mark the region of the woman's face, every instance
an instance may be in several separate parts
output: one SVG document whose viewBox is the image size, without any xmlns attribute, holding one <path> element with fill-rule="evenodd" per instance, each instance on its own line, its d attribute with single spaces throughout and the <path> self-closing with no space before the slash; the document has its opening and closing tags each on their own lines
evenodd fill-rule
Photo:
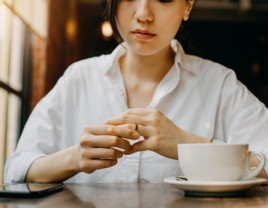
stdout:
<svg viewBox="0 0 268 208">
<path fill-rule="evenodd" d="M 134 52 L 140 55 L 147 56 L 155 54 L 163 50 L 170 45 L 170 41 L 174 38 L 181 24 L 182 19 L 187 20 L 188 18 L 194 2 L 194 0 L 125 0 L 119 0 L 117 7 L 117 13 L 116 15 L 120 32 L 122 37 L 127 43 L 129 48 Z"/>
</svg>

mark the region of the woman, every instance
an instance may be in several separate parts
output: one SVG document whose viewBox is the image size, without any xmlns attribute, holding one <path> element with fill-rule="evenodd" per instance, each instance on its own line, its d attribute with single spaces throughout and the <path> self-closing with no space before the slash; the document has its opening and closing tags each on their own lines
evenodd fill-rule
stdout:
<svg viewBox="0 0 268 208">
<path fill-rule="evenodd" d="M 251 150 L 258 149 L 268 156 L 268 111 L 237 79 L 233 71 L 213 62 L 185 54 L 179 42 L 173 39 L 180 27 L 182 20 L 187 21 L 195 0 L 108 0 L 108 12 L 116 37 L 123 44 L 118 46 L 112 54 L 89 59 L 73 64 L 65 73 L 54 88 L 35 108 L 27 123 L 15 153 L 8 159 L 5 169 L 5 182 L 55 182 L 68 180 L 68 182 L 162 182 L 164 178 L 183 174 L 179 165 L 177 153 L 177 144 L 184 143 L 209 143 L 212 137 L 216 137 L 230 143 L 248 143 Z M 268 164 L 258 176 L 267 177 Z M 259 165 L 259 160 L 255 157 L 251 165 L 255 166 Z"/>
</svg>

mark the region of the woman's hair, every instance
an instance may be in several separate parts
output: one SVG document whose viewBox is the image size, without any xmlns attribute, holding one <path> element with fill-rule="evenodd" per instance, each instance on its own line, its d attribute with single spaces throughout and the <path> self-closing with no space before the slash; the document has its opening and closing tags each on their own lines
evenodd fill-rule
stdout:
<svg viewBox="0 0 268 208">
<path fill-rule="evenodd" d="M 117 4 L 119 0 L 107 0 L 106 13 L 105 11 L 106 17 L 110 22 L 111 26 L 113 30 L 113 35 L 119 44 L 123 42 L 125 42 L 124 41 L 120 33 L 116 20 L 116 16 Z M 189 21 L 190 20 L 186 21 L 183 20 L 179 30 L 176 36 L 177 39 L 183 44 L 189 45 L 190 44 L 189 37 Z M 185 0 L 187 1 L 189 0 Z"/>
<path fill-rule="evenodd" d="M 110 22 L 111 26 L 113 30 L 113 35 L 119 44 L 123 42 L 124 41 L 119 31 L 116 21 L 116 13 L 118 0 L 107 0 L 106 14 L 108 19 Z"/>
</svg>

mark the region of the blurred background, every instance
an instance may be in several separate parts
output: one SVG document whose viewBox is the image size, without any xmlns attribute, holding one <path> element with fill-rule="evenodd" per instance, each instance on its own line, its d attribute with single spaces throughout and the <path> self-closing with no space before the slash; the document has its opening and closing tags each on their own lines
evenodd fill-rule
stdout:
<svg viewBox="0 0 268 208">
<path fill-rule="evenodd" d="M 112 31 L 109 24 L 103 16 L 107 0 L 0 0 L 0 183 L 2 183 L 4 162 L 14 152 L 20 135 L 31 111 L 40 99 L 50 91 L 69 65 L 76 61 L 95 56 L 111 53 L 118 44 L 112 36 Z M 250 91 L 258 97 L 268 107 L 268 0 L 197 0 L 189 22 L 186 27 L 189 32 L 187 34 L 188 40 L 182 43 L 186 52 L 220 63 L 232 69 L 237 73 L 238 79 L 248 87 Z M 175 38 L 180 38 L 179 33 Z M 190 41 L 190 45 L 186 42 Z"/>
</svg>

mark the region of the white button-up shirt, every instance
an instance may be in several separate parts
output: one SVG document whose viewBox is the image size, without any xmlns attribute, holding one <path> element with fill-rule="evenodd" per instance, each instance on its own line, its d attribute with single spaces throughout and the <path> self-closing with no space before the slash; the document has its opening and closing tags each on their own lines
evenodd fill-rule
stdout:
<svg viewBox="0 0 268 208">
<path fill-rule="evenodd" d="M 158 109 L 181 129 L 207 138 L 218 137 L 229 143 L 248 143 L 250 150 L 259 150 L 268 157 L 268 109 L 238 81 L 235 72 L 219 64 L 193 56 L 185 54 L 181 45 L 178 41 L 172 40 L 171 45 L 176 54 L 173 66 L 159 84 L 148 107 Z M 127 52 L 125 48 L 119 45 L 112 54 L 88 59 L 76 63 L 70 66 L 59 80 L 56 85 L 38 104 L 33 111 L 25 127 L 15 152 L 6 162 L 5 171 L 5 182 L 23 182 L 27 172 L 33 161 L 40 157 L 46 156 L 74 145 L 78 145 L 84 126 L 91 124 L 100 124 L 105 120 L 122 114 L 128 109 L 126 92 L 123 79 L 120 71 L 118 59 Z M 66 181 L 71 182 L 103 182 L 126 183 L 146 182 L 161 183 L 165 177 L 184 175 L 182 171 L 178 160 L 169 159 L 151 151 L 144 151 L 129 155 L 125 155 L 119 159 L 118 164 L 110 168 L 98 170 L 91 174 L 79 173 Z M 268 171 L 267 163 L 264 170 Z"/>
</svg>

